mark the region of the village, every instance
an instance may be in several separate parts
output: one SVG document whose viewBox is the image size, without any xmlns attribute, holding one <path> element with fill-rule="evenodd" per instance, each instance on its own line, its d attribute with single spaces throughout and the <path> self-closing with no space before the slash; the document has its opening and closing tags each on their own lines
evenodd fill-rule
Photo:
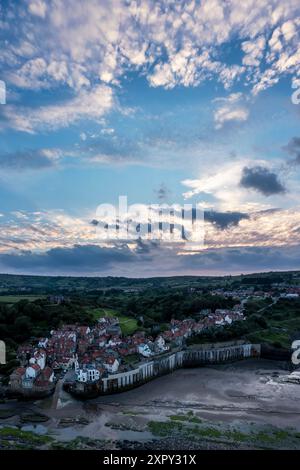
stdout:
<svg viewBox="0 0 300 470">
<path fill-rule="evenodd" d="M 182 320 L 172 319 L 166 330 L 154 337 L 146 335 L 145 331 L 136 331 L 133 335 L 123 336 L 117 317 L 100 317 L 94 326 L 64 325 L 58 329 L 50 331 L 50 336 L 38 339 L 29 344 L 24 344 L 19 347 L 16 355 L 21 365 L 14 370 L 10 377 L 10 389 L 26 396 L 43 396 L 54 392 L 57 377 L 80 384 L 93 384 L 106 377 L 127 372 L 136 368 L 138 364 L 146 364 L 154 358 L 168 352 L 183 349 L 187 338 L 211 327 L 220 327 L 245 318 L 242 305 L 238 304 L 231 309 L 216 309 L 214 313 L 208 309 L 201 311 L 198 319 L 189 318 Z"/>
<path fill-rule="evenodd" d="M 10 390 L 27 396 L 43 396 L 53 392 L 58 379 L 63 379 L 66 384 L 95 384 L 104 379 L 129 374 L 138 368 L 167 353 L 182 350 L 186 347 L 187 339 L 206 331 L 214 327 L 223 327 L 237 321 L 245 320 L 245 305 L 249 299 L 254 300 L 260 300 L 269 299 L 273 306 L 279 299 L 298 300 L 300 293 L 300 286 L 281 283 L 272 285 L 268 288 L 239 287 L 235 289 L 217 288 L 210 291 L 210 296 L 218 296 L 235 299 L 236 303 L 232 308 L 202 309 L 197 315 L 181 320 L 174 318 L 155 335 L 150 335 L 142 328 L 129 335 L 123 335 L 118 316 L 101 316 L 94 325 L 64 324 L 59 328 L 51 331 L 48 337 L 38 338 L 20 346 L 17 352 L 17 359 L 21 365 L 11 373 L 9 384 Z M 66 301 L 65 296 L 50 296 L 50 301 L 59 304 Z"/>
<path fill-rule="evenodd" d="M 250 298 L 253 300 L 258 300 L 267 299 L 278 300 L 278 298 L 287 299 L 298 299 L 300 295 L 300 287 L 296 285 L 294 286 L 288 285 L 284 283 L 274 283 L 269 289 L 265 288 L 260 290 L 253 287 L 230 289 L 221 288 L 215 289 L 210 292 L 211 295 L 218 295 L 222 296 L 226 298 L 233 298 L 238 300 L 241 302 L 246 301 Z"/>
</svg>

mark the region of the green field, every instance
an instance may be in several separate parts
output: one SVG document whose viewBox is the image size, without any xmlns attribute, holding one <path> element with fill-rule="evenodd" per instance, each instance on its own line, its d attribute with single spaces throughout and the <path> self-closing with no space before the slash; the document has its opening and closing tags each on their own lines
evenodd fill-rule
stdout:
<svg viewBox="0 0 300 470">
<path fill-rule="evenodd" d="M 133 334 L 137 329 L 138 328 L 137 321 L 133 318 L 121 315 L 116 310 L 108 308 L 90 308 L 89 307 L 88 312 L 92 314 L 94 319 L 97 320 L 98 318 L 105 317 L 116 317 L 119 319 L 120 325 L 123 335 L 127 336 Z"/>
<path fill-rule="evenodd" d="M 267 323 L 267 327 L 247 334 L 247 338 L 251 341 L 255 342 L 272 344 L 277 343 L 286 348 L 290 348 L 291 346 L 292 339 L 296 332 L 300 332 L 300 300 L 287 301 L 281 300 L 262 313 Z"/>
<path fill-rule="evenodd" d="M 274 343 L 280 343 L 282 347 L 289 348 L 291 347 L 292 338 L 294 333 L 300 330 L 300 318 L 292 318 L 287 320 L 275 321 L 274 320 L 269 322 L 269 327 L 265 329 L 251 333 L 247 335 L 248 339 L 254 342 L 273 344 Z"/>
<path fill-rule="evenodd" d="M 22 300 L 27 300 L 30 302 L 32 302 L 39 299 L 46 299 L 47 296 L 43 295 L 2 295 L 4 296 L 0 296 L 0 303 L 6 303 L 11 304 L 16 303 Z"/>
<path fill-rule="evenodd" d="M 267 329 L 256 332 L 255 332 L 251 334 L 247 335 L 247 337 L 251 342 L 256 343 L 265 343 L 271 345 L 276 345 L 274 344 L 280 345 L 285 348 L 290 348 L 291 346 L 291 342 L 290 335 L 284 332 L 282 333 L 279 331 L 275 331 L 271 329 Z"/>
</svg>

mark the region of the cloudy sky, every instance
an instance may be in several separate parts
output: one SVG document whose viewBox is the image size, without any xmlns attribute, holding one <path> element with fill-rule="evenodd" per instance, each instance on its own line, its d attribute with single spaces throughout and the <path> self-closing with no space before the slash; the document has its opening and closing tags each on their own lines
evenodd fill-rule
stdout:
<svg viewBox="0 0 300 470">
<path fill-rule="evenodd" d="M 141 276 L 191 274 L 221 274 L 275 270 L 299 269 L 300 265 L 300 9 L 299 0 L 93 0 L 32 0 L 15 2 L 0 0 L 0 78 L 6 85 L 6 104 L 0 104 L 0 272 L 14 273 Z M 186 250 L 185 243 L 169 243 L 153 240 L 98 240 L 96 207 L 104 202 L 117 205 L 119 195 L 127 195 L 129 204 L 199 204 L 204 211 L 205 227 L 204 244 Z"/>
</svg>

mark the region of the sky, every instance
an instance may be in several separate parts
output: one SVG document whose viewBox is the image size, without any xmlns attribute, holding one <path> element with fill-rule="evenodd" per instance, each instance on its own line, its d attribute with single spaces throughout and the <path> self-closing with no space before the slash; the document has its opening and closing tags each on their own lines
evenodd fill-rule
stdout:
<svg viewBox="0 0 300 470">
<path fill-rule="evenodd" d="M 0 0 L 0 79 L 6 88 L 6 104 L 0 104 L 0 272 L 7 273 L 56 275 L 143 276 L 236 274 L 262 271 L 299 269 L 300 265 L 300 40 L 300 5 L 298 0 L 141 0 L 23 0 L 16 2 Z M 126 194 L 129 204 L 140 204 L 146 221 L 146 208 L 152 204 L 169 204 L 179 208 L 186 204 L 198 205 L 203 212 L 204 237 L 191 244 L 186 240 L 147 239 L 143 236 L 101 239 L 98 226 L 109 221 L 97 219 L 97 207 L 101 204 L 118 205 L 118 197 Z"/>
</svg>

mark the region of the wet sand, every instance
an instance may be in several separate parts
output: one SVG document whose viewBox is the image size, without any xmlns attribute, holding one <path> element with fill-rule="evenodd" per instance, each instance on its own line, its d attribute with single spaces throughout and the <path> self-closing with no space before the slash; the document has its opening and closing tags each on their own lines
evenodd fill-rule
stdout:
<svg viewBox="0 0 300 470">
<path fill-rule="evenodd" d="M 110 404 L 117 404 L 117 407 L 132 409 L 152 410 L 159 414 L 171 411 L 176 412 L 187 409 L 196 411 L 198 415 L 210 420 L 231 421 L 236 419 L 276 425 L 280 427 L 292 426 L 300 430 L 300 403 L 299 399 L 300 385 L 295 384 L 279 383 L 278 379 L 288 374 L 286 364 L 273 361 L 251 359 L 232 364 L 180 370 L 149 383 L 139 388 L 120 394 L 97 398 L 90 402 L 106 407 Z"/>
<path fill-rule="evenodd" d="M 73 400 L 66 392 L 61 392 L 57 410 L 53 406 L 53 397 L 33 403 L 20 402 L 15 404 L 18 414 L 27 410 L 46 413 L 50 419 L 44 425 L 59 440 L 70 440 L 78 436 L 83 436 L 95 439 L 127 440 L 144 441 L 154 438 L 147 427 L 147 423 L 151 420 L 164 421 L 172 415 L 191 412 L 198 417 L 213 423 L 256 425 L 269 425 L 284 429 L 290 427 L 300 431 L 300 403 L 299 399 L 300 385 L 280 382 L 280 378 L 289 373 L 286 364 L 272 361 L 250 359 L 232 364 L 178 370 L 130 391 L 85 401 Z M 84 425 L 74 423 L 69 426 L 62 426 L 59 420 L 67 418 L 75 419 L 77 417 L 87 419 L 89 423 Z M 1 420 L 1 424 L 16 424 L 17 417 Z"/>
</svg>

